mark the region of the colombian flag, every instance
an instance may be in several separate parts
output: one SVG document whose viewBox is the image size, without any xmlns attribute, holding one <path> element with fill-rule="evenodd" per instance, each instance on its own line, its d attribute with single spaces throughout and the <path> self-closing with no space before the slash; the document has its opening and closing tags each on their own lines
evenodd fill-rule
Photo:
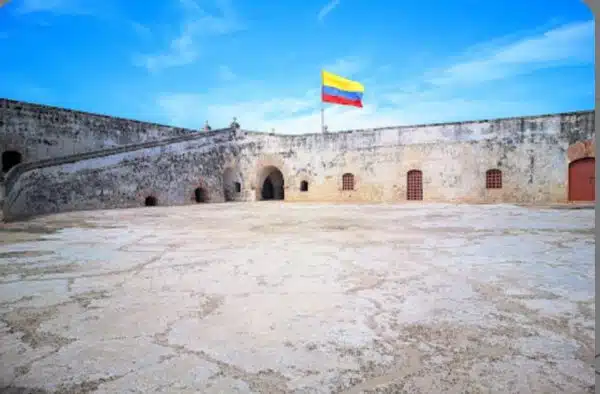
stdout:
<svg viewBox="0 0 600 394">
<path fill-rule="evenodd" d="M 350 80 L 326 71 L 322 71 L 322 101 L 325 102 L 362 108 L 362 99 L 364 91 L 364 86 L 358 82 Z"/>
</svg>

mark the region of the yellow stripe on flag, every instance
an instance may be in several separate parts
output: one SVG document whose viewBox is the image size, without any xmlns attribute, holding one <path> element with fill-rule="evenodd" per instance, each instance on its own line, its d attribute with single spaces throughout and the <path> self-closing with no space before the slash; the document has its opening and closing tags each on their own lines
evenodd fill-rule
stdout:
<svg viewBox="0 0 600 394">
<path fill-rule="evenodd" d="M 323 86 L 327 86 L 348 92 L 364 92 L 364 87 L 361 83 L 344 78 L 340 76 L 323 70 L 322 73 L 322 80 Z"/>
</svg>

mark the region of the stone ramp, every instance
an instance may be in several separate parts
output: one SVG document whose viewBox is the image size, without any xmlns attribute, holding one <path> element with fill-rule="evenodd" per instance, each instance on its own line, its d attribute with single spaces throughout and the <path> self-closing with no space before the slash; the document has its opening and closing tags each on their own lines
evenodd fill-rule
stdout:
<svg viewBox="0 0 600 394">
<path fill-rule="evenodd" d="M 233 134 L 235 130 L 228 128 L 224 128 L 208 132 L 198 132 L 188 135 L 136 144 L 126 145 L 113 148 L 90 152 L 31 162 L 19 164 L 12 168 L 5 176 L 5 191 L 4 195 L 8 196 L 17 179 L 25 172 L 40 168 L 72 163 L 79 161 L 108 156 L 121 153 L 138 150 L 162 146 L 180 142 L 206 138 L 212 138 L 224 133 L 229 132 Z"/>
</svg>

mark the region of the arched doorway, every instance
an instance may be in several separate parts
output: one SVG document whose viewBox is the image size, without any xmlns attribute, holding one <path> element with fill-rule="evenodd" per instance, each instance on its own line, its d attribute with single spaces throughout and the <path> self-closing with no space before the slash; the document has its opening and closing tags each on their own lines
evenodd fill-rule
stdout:
<svg viewBox="0 0 600 394">
<path fill-rule="evenodd" d="M 568 185 L 568 195 L 569 201 L 595 201 L 595 158 L 587 157 L 573 161 L 569 164 Z"/>
<path fill-rule="evenodd" d="M 282 173 L 277 167 L 269 166 L 262 170 L 259 177 L 258 188 L 259 186 L 259 200 L 284 200 L 284 178 Z"/>
<path fill-rule="evenodd" d="M 2 153 L 2 170 L 4 173 L 8 172 L 11 168 L 22 162 L 22 154 L 16 151 L 6 151 Z"/>
<path fill-rule="evenodd" d="M 156 206 L 158 203 L 157 198 L 153 196 L 147 196 L 145 200 L 145 206 Z"/>
<path fill-rule="evenodd" d="M 194 198 L 196 203 L 204 203 L 208 201 L 208 196 L 206 192 L 203 188 L 202 188 L 199 187 L 194 190 Z"/>
<path fill-rule="evenodd" d="M 410 170 L 407 174 L 407 200 L 417 201 L 419 200 L 423 200 L 423 195 L 422 172 L 419 170 Z"/>
</svg>

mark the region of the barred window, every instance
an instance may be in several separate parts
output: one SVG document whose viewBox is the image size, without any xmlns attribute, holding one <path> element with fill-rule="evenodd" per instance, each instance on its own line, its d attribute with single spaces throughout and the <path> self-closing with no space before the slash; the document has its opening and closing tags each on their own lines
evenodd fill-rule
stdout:
<svg viewBox="0 0 600 394">
<path fill-rule="evenodd" d="M 423 195 L 422 172 L 419 170 L 411 170 L 407 172 L 407 200 L 423 200 Z"/>
<path fill-rule="evenodd" d="M 347 173 L 342 175 L 342 190 L 354 190 L 354 175 L 350 173 Z"/>
<path fill-rule="evenodd" d="M 486 172 L 486 189 L 501 189 L 502 187 L 502 172 L 498 169 L 491 169 Z"/>
</svg>

